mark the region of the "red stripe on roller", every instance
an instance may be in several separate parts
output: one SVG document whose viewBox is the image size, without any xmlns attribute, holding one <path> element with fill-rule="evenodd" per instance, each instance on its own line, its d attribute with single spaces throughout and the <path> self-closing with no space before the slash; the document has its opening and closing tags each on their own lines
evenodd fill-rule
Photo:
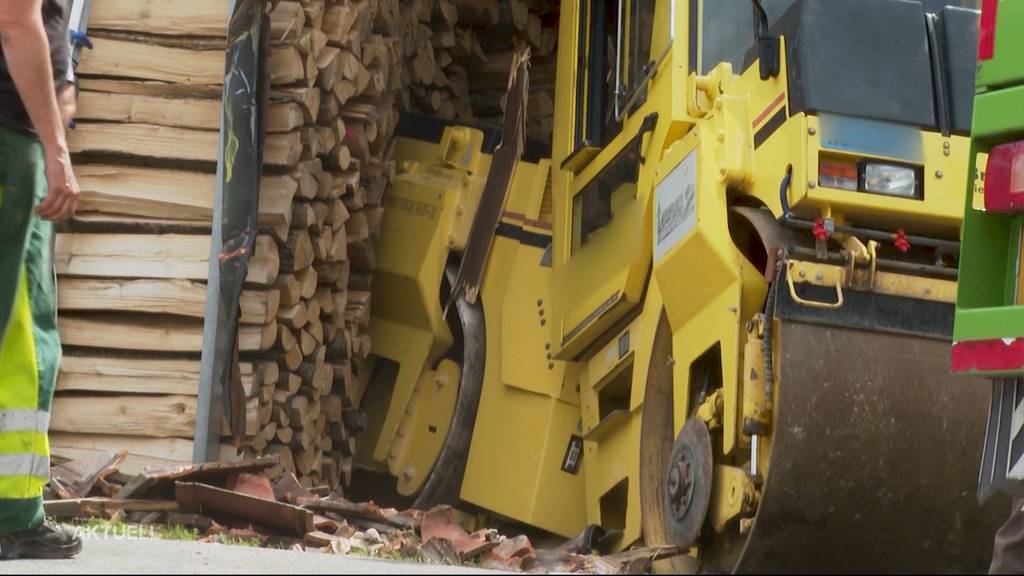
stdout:
<svg viewBox="0 0 1024 576">
<path fill-rule="evenodd" d="M 784 101 L 785 93 L 781 93 L 754 121 L 752 125 L 755 129 L 759 125 Z"/>
<path fill-rule="evenodd" d="M 545 230 L 552 230 L 553 227 L 551 223 L 542 221 L 529 219 L 523 214 L 509 211 L 505 211 L 502 217 L 521 222 L 526 226 L 528 226 Z"/>
</svg>

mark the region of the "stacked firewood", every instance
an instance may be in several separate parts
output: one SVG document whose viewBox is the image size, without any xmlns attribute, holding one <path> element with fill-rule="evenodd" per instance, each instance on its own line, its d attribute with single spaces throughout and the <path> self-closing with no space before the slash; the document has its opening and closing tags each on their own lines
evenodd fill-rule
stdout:
<svg viewBox="0 0 1024 576">
<path fill-rule="evenodd" d="M 52 426 L 54 452 L 76 457 L 95 450 L 128 449 L 128 467 L 151 463 L 191 461 L 196 412 L 222 91 L 228 0 L 95 0 L 89 29 L 95 48 L 82 56 L 78 126 L 69 136 L 82 193 L 80 214 L 56 239 L 61 327 L 65 350 Z M 265 112 L 266 134 L 259 220 L 260 229 L 242 297 L 239 336 L 242 382 L 247 397 L 244 450 L 251 455 L 274 453 L 306 485 L 343 485 L 350 477 L 357 436 L 363 427 L 352 371 L 352 361 L 368 356 L 374 240 L 382 225 L 382 199 L 393 175 L 392 136 L 398 120 L 394 102 L 401 89 L 401 30 L 383 25 L 386 3 L 369 0 L 283 0 L 274 4 L 270 17 L 270 103 Z M 237 447 L 224 445 L 221 453 L 227 458 Z"/>
<path fill-rule="evenodd" d="M 554 70 L 559 7 L 555 0 L 409 0 L 403 10 L 406 19 L 404 36 L 412 109 L 425 114 L 500 126 L 509 72 L 516 52 L 528 46 L 532 53 L 530 98 L 527 109 L 527 137 L 550 146 L 553 127 Z"/>
<path fill-rule="evenodd" d="M 403 45 L 407 64 L 405 71 L 409 84 L 410 107 L 425 114 L 466 121 L 474 119 L 469 96 L 468 76 L 465 63 L 473 61 L 483 62 L 484 56 L 470 29 L 459 26 L 457 6 L 453 0 L 408 0 L 404 5 L 402 12 Z"/>
</svg>

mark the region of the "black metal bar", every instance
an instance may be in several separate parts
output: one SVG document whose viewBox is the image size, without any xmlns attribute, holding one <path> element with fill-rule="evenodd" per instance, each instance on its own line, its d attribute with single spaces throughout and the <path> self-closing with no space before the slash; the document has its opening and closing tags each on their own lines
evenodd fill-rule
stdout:
<svg viewBox="0 0 1024 576">
<path fill-rule="evenodd" d="M 780 285 L 776 291 L 775 314 L 779 319 L 876 332 L 910 335 L 947 340 L 952 336 L 954 304 L 850 289 L 843 289 L 844 303 L 842 307 L 835 309 L 814 308 L 795 301 L 786 285 Z M 798 296 L 818 301 L 834 300 L 836 295 L 835 288 L 802 283 L 796 285 Z"/>
<path fill-rule="evenodd" d="M 237 363 L 237 329 L 240 295 L 255 241 L 261 173 L 263 128 L 262 114 L 267 91 L 265 25 L 266 0 L 232 0 L 229 22 L 217 171 L 217 186 L 213 219 L 198 405 L 195 427 L 193 461 L 202 462 L 219 459 L 222 417 L 229 415 L 237 439 L 238 409 L 244 410 L 244 401 L 237 407 L 237 394 L 231 394 L 232 374 Z"/>
<path fill-rule="evenodd" d="M 895 233 L 886 231 L 836 224 L 835 229 L 836 233 L 848 234 L 863 238 L 884 242 L 892 242 L 898 237 Z M 910 244 L 940 248 L 958 254 L 960 250 L 960 242 L 913 235 L 906 235 L 906 239 Z M 783 225 L 796 229 L 813 230 L 814 221 L 787 216 L 782 218 Z"/>
<path fill-rule="evenodd" d="M 931 57 L 933 84 L 936 112 L 939 128 L 943 136 L 949 137 L 951 129 L 951 117 L 949 105 L 949 94 L 943 46 L 944 42 L 940 38 L 940 33 L 937 26 L 938 16 L 933 13 L 926 13 L 925 18 L 926 28 Z"/>
</svg>

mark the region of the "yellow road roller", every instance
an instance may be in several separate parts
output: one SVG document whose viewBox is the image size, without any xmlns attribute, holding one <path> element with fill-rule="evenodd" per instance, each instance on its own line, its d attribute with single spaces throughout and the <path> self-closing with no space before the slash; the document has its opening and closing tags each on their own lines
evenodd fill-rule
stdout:
<svg viewBox="0 0 1024 576">
<path fill-rule="evenodd" d="M 975 571 L 985 569 L 1003 506 L 980 508 L 973 498 L 988 401 L 988 389 L 951 379 L 949 365 L 977 48 L 978 12 L 958 2 L 895 0 L 563 0 L 560 9 L 554 136 L 549 150 L 538 150 L 523 138 L 529 69 L 527 54 L 514 64 L 501 127 L 472 126 L 428 117 L 404 116 L 398 130 L 396 175 L 376 248 L 372 332 L 374 356 L 356 367 L 359 396 L 369 424 L 359 448 L 357 466 L 415 505 L 454 504 L 569 538 L 592 526 L 599 549 L 612 552 L 640 544 L 680 550 L 654 567 L 674 571 Z"/>
</svg>

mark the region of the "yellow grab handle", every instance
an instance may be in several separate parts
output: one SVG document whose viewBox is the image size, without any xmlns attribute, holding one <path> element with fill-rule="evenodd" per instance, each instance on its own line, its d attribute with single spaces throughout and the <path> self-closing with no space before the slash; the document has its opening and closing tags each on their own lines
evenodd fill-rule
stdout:
<svg viewBox="0 0 1024 576">
<path fill-rule="evenodd" d="M 837 309 L 843 306 L 844 302 L 844 297 L 841 284 L 841 280 L 837 277 L 835 284 L 837 299 L 835 303 L 824 302 L 804 299 L 797 294 L 793 277 L 794 275 L 794 262 L 790 260 L 787 264 L 787 280 L 791 297 L 795 302 L 809 307 L 825 309 Z"/>
</svg>

